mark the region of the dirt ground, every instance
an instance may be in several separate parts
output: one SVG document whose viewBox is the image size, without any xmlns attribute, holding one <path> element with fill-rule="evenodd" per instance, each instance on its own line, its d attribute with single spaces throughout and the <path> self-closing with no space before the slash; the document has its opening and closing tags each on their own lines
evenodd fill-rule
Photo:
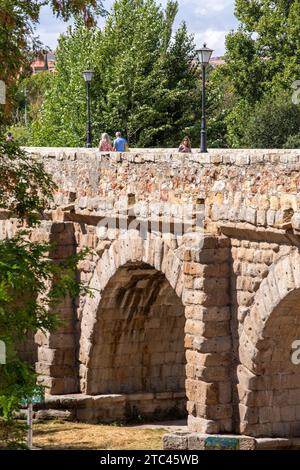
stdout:
<svg viewBox="0 0 300 470">
<path fill-rule="evenodd" d="M 168 423 L 162 425 L 146 426 L 128 426 L 106 425 L 92 425 L 80 423 L 53 421 L 43 422 L 34 423 L 33 428 L 33 445 L 40 448 L 47 449 L 86 449 L 109 450 L 162 450 L 162 436 L 171 429 L 177 430 L 181 427 L 179 422 L 179 428 L 175 425 L 168 426 Z"/>
</svg>

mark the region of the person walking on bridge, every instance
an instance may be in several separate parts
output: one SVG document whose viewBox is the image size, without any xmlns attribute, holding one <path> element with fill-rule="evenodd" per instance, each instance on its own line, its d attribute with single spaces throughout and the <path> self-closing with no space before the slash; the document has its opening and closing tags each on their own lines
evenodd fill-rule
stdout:
<svg viewBox="0 0 300 470">
<path fill-rule="evenodd" d="M 191 147 L 191 143 L 189 137 L 185 137 L 181 143 L 179 147 L 178 152 L 183 153 L 190 153 L 192 152 Z"/>
<path fill-rule="evenodd" d="M 101 139 L 99 143 L 99 151 L 104 152 L 109 152 L 113 151 L 113 148 L 110 137 L 109 136 L 107 133 L 103 133 L 101 137 Z"/>
<path fill-rule="evenodd" d="M 122 133 L 119 131 L 117 132 L 116 133 L 116 138 L 114 141 L 114 148 L 116 152 L 123 152 L 127 151 L 128 147 L 127 141 L 126 139 L 122 137 Z"/>
</svg>

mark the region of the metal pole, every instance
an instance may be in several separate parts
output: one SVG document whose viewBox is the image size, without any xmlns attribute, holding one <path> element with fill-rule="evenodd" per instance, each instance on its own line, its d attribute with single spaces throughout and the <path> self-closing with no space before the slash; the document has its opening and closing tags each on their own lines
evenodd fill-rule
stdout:
<svg viewBox="0 0 300 470">
<path fill-rule="evenodd" d="M 205 105 L 206 95 L 205 91 L 206 79 L 206 69 L 205 65 L 202 65 L 202 109 L 201 130 L 201 141 L 200 152 L 203 153 L 207 153 L 207 142 L 206 123 L 206 112 Z"/>
<path fill-rule="evenodd" d="M 88 120 L 87 125 L 87 139 L 86 146 L 87 148 L 91 148 L 92 146 L 92 140 L 91 121 L 91 115 L 90 96 L 90 82 L 86 82 L 87 84 L 87 116 Z"/>
<path fill-rule="evenodd" d="M 27 424 L 28 428 L 27 441 L 27 445 L 30 450 L 32 447 L 32 423 L 33 407 L 32 403 L 30 403 L 28 404 L 27 417 Z"/>
</svg>

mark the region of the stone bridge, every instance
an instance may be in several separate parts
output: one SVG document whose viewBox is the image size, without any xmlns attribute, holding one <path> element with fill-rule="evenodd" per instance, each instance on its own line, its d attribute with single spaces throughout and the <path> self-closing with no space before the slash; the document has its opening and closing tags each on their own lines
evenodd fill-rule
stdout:
<svg viewBox="0 0 300 470">
<path fill-rule="evenodd" d="M 300 151 L 278 150 L 214 150 L 206 154 L 179 154 L 171 150 L 133 150 L 128 153 L 102 154 L 94 150 L 30 148 L 28 152 L 42 160 L 59 187 L 45 214 L 43 222 L 33 235 L 35 240 L 49 240 L 55 244 L 53 259 L 62 259 L 89 246 L 90 252 L 78 267 L 78 276 L 94 293 L 73 301 L 68 299 L 61 305 L 60 313 L 65 325 L 47 336 L 39 332 L 23 345 L 23 356 L 36 363 L 36 369 L 48 388 L 47 407 L 59 409 L 76 419 L 95 422 L 147 415 L 177 415 L 187 410 L 189 431 L 214 434 L 231 433 L 256 437 L 300 437 L 300 367 L 294 341 L 300 340 Z M 13 234 L 18 225 L 15 219 L 1 220 L 1 238 Z"/>
</svg>

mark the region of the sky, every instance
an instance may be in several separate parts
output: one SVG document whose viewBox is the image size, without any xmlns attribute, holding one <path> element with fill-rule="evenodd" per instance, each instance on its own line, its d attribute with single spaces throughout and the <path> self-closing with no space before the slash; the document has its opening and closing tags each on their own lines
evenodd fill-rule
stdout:
<svg viewBox="0 0 300 470">
<path fill-rule="evenodd" d="M 179 11 L 176 22 L 177 25 L 184 20 L 187 24 L 189 32 L 195 34 L 195 41 L 197 46 L 202 46 L 203 42 L 206 42 L 208 47 L 214 50 L 213 56 L 221 56 L 224 52 L 224 47 L 225 37 L 228 32 L 237 27 L 237 21 L 234 15 L 234 0 L 179 0 Z M 59 20 L 53 15 L 48 7 L 44 7 L 41 13 L 40 23 L 36 31 L 43 43 L 54 50 L 57 44 L 57 40 L 60 34 L 66 31 L 67 24 Z M 113 4 L 113 0 L 104 0 L 105 9 L 109 10 Z M 160 2 L 164 7 L 167 0 L 160 0 Z M 99 22 L 100 26 L 105 22 L 102 18 Z"/>
</svg>

